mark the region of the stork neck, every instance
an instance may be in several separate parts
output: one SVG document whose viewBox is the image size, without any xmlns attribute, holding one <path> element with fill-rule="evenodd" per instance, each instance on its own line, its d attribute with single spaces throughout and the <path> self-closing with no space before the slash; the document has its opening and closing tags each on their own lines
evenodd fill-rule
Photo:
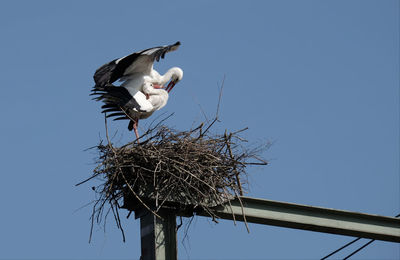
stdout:
<svg viewBox="0 0 400 260">
<path fill-rule="evenodd" d="M 160 85 L 164 85 L 171 79 L 174 74 L 174 69 L 172 68 L 170 69 L 161 77 L 162 79 L 160 83 Z"/>
</svg>

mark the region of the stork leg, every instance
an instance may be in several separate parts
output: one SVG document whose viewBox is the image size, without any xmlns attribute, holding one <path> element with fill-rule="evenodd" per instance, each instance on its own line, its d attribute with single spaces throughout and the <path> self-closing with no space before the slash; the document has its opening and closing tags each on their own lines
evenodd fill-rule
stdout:
<svg viewBox="0 0 400 260">
<path fill-rule="evenodd" d="M 137 140 L 138 145 L 139 143 L 139 135 L 137 127 L 138 127 L 138 119 L 136 118 L 133 122 L 133 127 Z"/>
</svg>

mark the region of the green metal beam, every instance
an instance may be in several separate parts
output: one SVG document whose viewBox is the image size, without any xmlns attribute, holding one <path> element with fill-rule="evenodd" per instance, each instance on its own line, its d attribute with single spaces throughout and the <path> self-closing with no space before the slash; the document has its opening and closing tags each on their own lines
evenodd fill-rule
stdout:
<svg viewBox="0 0 400 260">
<path fill-rule="evenodd" d="M 328 233 L 373 239 L 400 243 L 400 219 L 396 218 L 332 209 L 269 200 L 246 197 L 240 197 L 240 201 L 236 199 L 222 206 L 215 207 L 212 211 L 221 219 L 244 221 L 244 217 L 248 223 L 255 223 L 306 230 Z M 206 216 L 210 216 L 205 212 L 198 212 L 197 215 Z"/>
<path fill-rule="evenodd" d="M 141 238 L 141 260 L 177 260 L 177 249 L 176 226 L 176 217 L 175 213 L 168 210 L 163 209 L 157 212 L 160 218 L 148 212 L 142 210 L 140 218 Z"/>
</svg>

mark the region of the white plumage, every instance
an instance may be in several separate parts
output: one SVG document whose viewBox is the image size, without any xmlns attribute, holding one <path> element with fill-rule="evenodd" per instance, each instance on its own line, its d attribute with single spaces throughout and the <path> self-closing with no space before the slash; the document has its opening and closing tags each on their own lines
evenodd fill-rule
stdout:
<svg viewBox="0 0 400 260">
<path fill-rule="evenodd" d="M 176 50 L 179 47 L 180 41 L 172 45 L 157 47 L 144 50 L 140 52 L 133 53 L 129 55 L 112 61 L 104 65 L 97 69 L 94 75 L 94 80 L 96 84 L 92 90 L 92 95 L 96 95 L 96 100 L 105 102 L 102 113 L 114 112 L 107 115 L 107 117 L 116 116 L 115 120 L 124 119 L 129 119 L 130 121 L 128 128 L 130 130 L 134 129 L 137 138 L 139 138 L 137 127 L 139 119 L 143 119 L 148 117 L 156 111 L 165 106 L 168 100 L 168 94 L 178 81 L 182 80 L 183 74 L 182 68 L 174 67 L 168 70 L 164 75 L 160 75 L 153 67 L 154 60 L 159 61 L 168 52 Z M 119 87 L 112 84 L 118 80 L 123 82 Z M 169 82 L 168 86 L 164 86 Z"/>
</svg>

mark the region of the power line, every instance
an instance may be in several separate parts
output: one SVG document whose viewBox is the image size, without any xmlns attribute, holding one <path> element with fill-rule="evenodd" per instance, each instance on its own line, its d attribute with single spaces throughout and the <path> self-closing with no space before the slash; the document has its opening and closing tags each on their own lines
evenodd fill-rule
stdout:
<svg viewBox="0 0 400 260">
<path fill-rule="evenodd" d="M 370 244 L 374 241 L 375 241 L 375 239 L 371 239 L 371 240 L 356 250 L 354 251 L 350 254 L 344 258 L 342 259 L 345 260 L 349 258 L 364 248 Z"/>
<path fill-rule="evenodd" d="M 357 238 L 343 246 L 329 254 L 319 260 L 323 260 L 326 259 L 331 256 L 335 254 L 348 246 L 352 244 L 361 239 L 360 237 L 358 238 Z"/>
</svg>

